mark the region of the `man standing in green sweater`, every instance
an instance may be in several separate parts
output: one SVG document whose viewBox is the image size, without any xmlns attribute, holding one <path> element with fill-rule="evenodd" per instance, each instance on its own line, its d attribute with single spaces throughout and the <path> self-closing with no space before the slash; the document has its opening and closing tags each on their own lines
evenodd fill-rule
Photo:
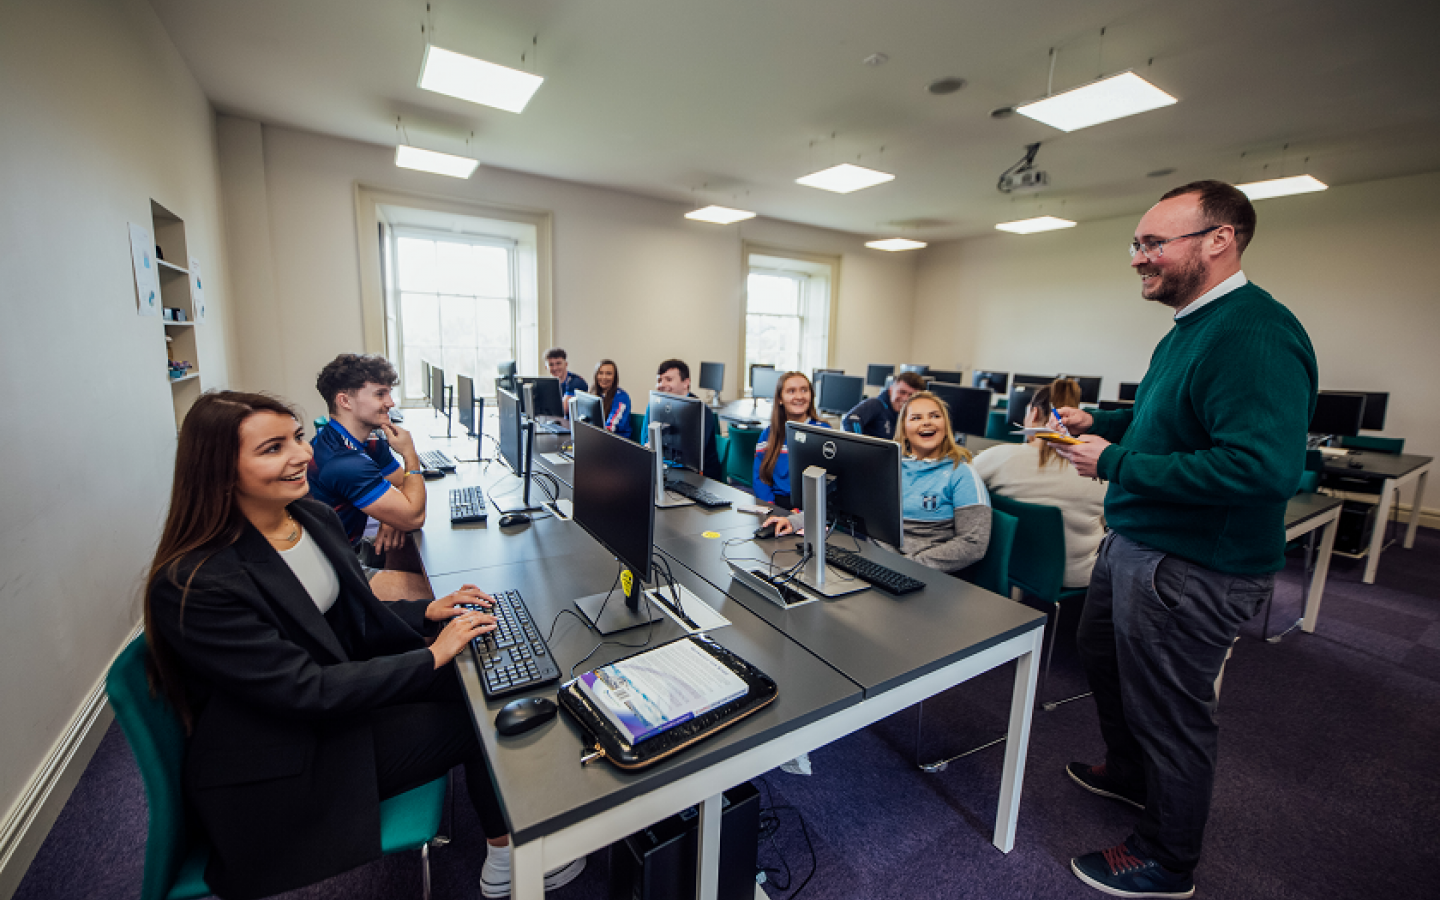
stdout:
<svg viewBox="0 0 1440 900">
<path fill-rule="evenodd" d="M 1256 216 L 1246 195 L 1226 183 L 1202 180 L 1170 191 L 1140 219 L 1131 248 L 1131 267 L 1141 278 L 1142 296 L 1174 309 L 1174 328 L 1158 343 L 1132 409 L 1108 412 L 1059 409 L 1066 427 L 1083 442 L 1064 449 L 1079 475 L 1109 481 L 1105 509 L 1109 533 L 1102 543 L 1081 619 L 1077 643 L 1093 690 L 1107 752 L 1101 765 L 1069 764 L 1066 772 L 1080 787 L 1144 810 L 1132 834 L 1119 846 L 1072 859 L 1072 869 L 1083 882 L 1115 896 L 1190 898 L 1210 806 L 1218 744 L 1215 681 L 1238 630 L 1273 592 L 1274 572 L 1283 567 L 1284 511 L 1300 480 L 1317 386 L 1317 364 L 1308 336 L 1294 316 L 1241 272 L 1241 256 L 1254 233 Z"/>
</svg>

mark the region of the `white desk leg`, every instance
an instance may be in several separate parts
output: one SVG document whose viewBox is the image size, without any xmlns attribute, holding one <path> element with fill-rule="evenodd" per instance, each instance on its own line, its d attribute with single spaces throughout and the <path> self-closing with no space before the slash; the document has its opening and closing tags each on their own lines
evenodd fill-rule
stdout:
<svg viewBox="0 0 1440 900">
<path fill-rule="evenodd" d="M 717 900 L 718 884 L 722 806 L 722 795 L 718 794 L 706 798 L 699 806 L 696 896 L 701 900 Z"/>
<path fill-rule="evenodd" d="M 1038 663 L 1045 629 L 1038 628 L 1033 631 L 1032 647 L 1016 659 L 1017 663 L 996 824 L 993 840 L 994 845 L 1004 853 L 1010 852 L 1014 845 L 1029 735 L 1033 713 L 1039 667 Z"/>
<path fill-rule="evenodd" d="M 525 844 L 512 844 L 511 871 L 511 900 L 544 900 L 544 872 L 541 841 L 533 841 Z"/>
<path fill-rule="evenodd" d="M 1368 555 L 1362 581 L 1367 584 L 1374 584 L 1380 556 L 1384 546 L 1386 527 L 1394 501 L 1395 479 L 1387 479 L 1382 482 L 1382 492 L 1376 511 L 1376 517 L 1369 546 Z"/>
<path fill-rule="evenodd" d="M 1428 473 L 1428 465 L 1426 469 L 1421 470 L 1416 481 L 1412 501 L 1412 510 L 1407 528 L 1404 546 L 1407 550 L 1413 548 L 1417 528 L 1423 505 L 1423 501 Z"/>
<path fill-rule="evenodd" d="M 1319 610 L 1323 595 L 1339 520 L 1338 508 L 1334 517 L 1322 527 L 1320 546 L 1311 579 L 1301 627 L 1305 633 L 1313 633 L 1316 627 Z"/>
</svg>

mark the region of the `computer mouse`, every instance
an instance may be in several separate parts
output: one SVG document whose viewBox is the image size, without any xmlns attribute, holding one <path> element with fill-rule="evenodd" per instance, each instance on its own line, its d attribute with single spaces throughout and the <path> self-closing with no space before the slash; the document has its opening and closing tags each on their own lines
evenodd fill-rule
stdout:
<svg viewBox="0 0 1440 900">
<path fill-rule="evenodd" d="M 1352 459 L 1346 462 L 1347 468 L 1355 469 L 1359 469 L 1364 467 L 1363 461 Z"/>
<path fill-rule="evenodd" d="M 775 537 L 776 533 L 777 523 L 772 522 L 757 529 L 754 533 L 754 539 L 771 539 Z"/>
<path fill-rule="evenodd" d="M 510 513 L 502 516 L 498 521 L 499 527 L 511 527 L 531 523 L 531 518 L 528 514 L 522 513 Z"/>
<path fill-rule="evenodd" d="M 445 472 L 439 469 L 425 468 L 421 470 L 422 477 L 426 480 L 437 480 L 445 477 Z"/>
<path fill-rule="evenodd" d="M 558 710 L 557 704 L 547 698 L 527 698 L 513 701 L 505 705 L 497 714 L 494 721 L 497 731 L 503 736 L 515 736 L 526 732 L 554 718 Z"/>
</svg>

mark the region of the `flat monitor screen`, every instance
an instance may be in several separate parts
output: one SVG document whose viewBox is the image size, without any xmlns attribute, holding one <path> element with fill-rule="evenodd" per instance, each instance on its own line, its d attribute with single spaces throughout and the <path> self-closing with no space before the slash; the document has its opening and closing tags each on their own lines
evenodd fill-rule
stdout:
<svg viewBox="0 0 1440 900">
<path fill-rule="evenodd" d="M 1322 391 L 1318 394 L 1315 408 L 1308 430 L 1310 434 L 1348 437 L 1357 436 L 1363 420 L 1366 402 L 1366 395 L 1362 393 Z"/>
<path fill-rule="evenodd" d="M 723 390 L 725 364 L 717 362 L 702 362 L 700 368 L 699 387 L 704 390 L 719 392 Z"/>
<path fill-rule="evenodd" d="M 458 412 L 458 418 L 461 425 L 472 435 L 476 432 L 474 383 L 470 377 L 462 374 L 456 374 L 456 401 Z"/>
<path fill-rule="evenodd" d="M 1056 377 L 1052 375 L 1019 374 L 1018 373 L 1013 376 L 1012 385 L 1023 385 L 1044 386 L 1050 384 Z"/>
<path fill-rule="evenodd" d="M 1062 377 L 1076 381 L 1080 387 L 1081 393 L 1080 403 L 1096 404 L 1099 402 L 1099 396 L 1102 378 L 1097 376 L 1088 376 L 1066 375 Z"/>
<path fill-rule="evenodd" d="M 823 468 L 827 475 L 827 519 L 848 518 L 870 537 L 898 547 L 902 540 L 901 473 L 899 444 L 893 441 L 787 421 L 786 435 L 790 469 L 791 502 L 803 503 L 803 472 L 812 465 Z"/>
<path fill-rule="evenodd" d="M 1019 428 L 1023 426 L 1032 399 L 1040 386 L 1029 384 L 1016 384 L 1011 387 L 1008 399 L 1007 408 L 1007 420 L 1010 425 Z"/>
<path fill-rule="evenodd" d="M 962 372 L 945 370 L 937 370 L 932 368 L 926 374 L 936 382 L 958 385 L 963 385 L 964 381 L 964 376 Z"/>
<path fill-rule="evenodd" d="M 1008 373 L 993 371 L 975 370 L 973 374 L 972 386 L 978 388 L 987 388 L 996 393 L 1002 395 L 1006 394 L 1008 390 Z"/>
<path fill-rule="evenodd" d="M 885 387 L 888 379 L 894 374 L 895 368 L 894 364 L 867 364 L 866 385 L 873 387 Z"/>
<path fill-rule="evenodd" d="M 844 369 L 826 368 L 819 368 L 812 370 L 811 383 L 817 382 L 822 375 L 833 374 L 844 374 Z"/>
<path fill-rule="evenodd" d="M 1388 402 L 1388 392 L 1363 392 L 1366 398 L 1361 430 L 1383 431 L 1385 427 L 1385 421 Z"/>
<path fill-rule="evenodd" d="M 600 428 L 581 422 L 574 426 L 575 462 L 573 501 L 573 520 L 644 582 L 650 580 L 655 514 L 655 472 L 653 456 L 646 448 Z"/>
<path fill-rule="evenodd" d="M 517 392 L 517 386 L 515 378 L 516 374 L 516 361 L 506 361 L 498 364 L 497 369 L 497 373 L 499 377 L 497 381 L 497 386 L 513 393 Z"/>
<path fill-rule="evenodd" d="M 748 373 L 748 384 L 753 388 L 757 371 L 763 369 L 772 369 L 775 367 L 771 364 L 755 363 L 749 366 Z"/>
<path fill-rule="evenodd" d="M 649 395 L 648 420 L 649 424 L 659 423 L 665 425 L 661 438 L 663 455 L 666 461 L 695 472 L 703 472 L 704 434 L 704 404 L 700 399 L 653 391 Z"/>
<path fill-rule="evenodd" d="M 988 427 L 990 408 L 992 401 L 992 391 L 982 388 L 974 388 L 938 382 L 930 385 L 930 390 L 948 406 L 953 430 L 958 434 L 984 436 Z"/>
<path fill-rule="evenodd" d="M 928 374 L 929 366 L 920 364 L 902 364 L 899 368 L 899 372 L 912 372 L 921 375 Z"/>
<path fill-rule="evenodd" d="M 438 413 L 444 416 L 447 412 L 445 401 L 445 373 L 443 369 L 437 366 L 431 366 L 430 395 L 432 408 Z"/>
<path fill-rule="evenodd" d="M 545 417 L 560 419 L 566 415 L 558 379 L 547 376 L 536 377 L 526 376 L 517 378 L 519 389 L 518 395 L 521 399 L 522 407 L 527 415 L 538 418 Z M 528 384 L 531 388 L 530 394 L 534 404 L 534 409 L 524 408 L 525 401 L 523 387 Z"/>
<path fill-rule="evenodd" d="M 850 376 L 842 374 L 826 373 L 819 377 L 817 385 L 817 406 L 820 412 L 839 415 L 846 413 L 860 403 L 863 398 L 864 382 L 859 376 Z"/>
<path fill-rule="evenodd" d="M 1118 392 L 1118 400 L 1123 401 L 1134 401 L 1136 398 L 1136 393 L 1140 383 L 1136 383 L 1120 382 Z"/>
<path fill-rule="evenodd" d="M 758 399 L 773 399 L 779 379 L 782 373 L 772 367 L 752 369 L 752 397 Z"/>
<path fill-rule="evenodd" d="M 601 397 L 584 391 L 576 391 L 573 396 L 576 404 L 575 420 L 599 427 L 604 427 L 603 401 Z"/>
<path fill-rule="evenodd" d="M 503 389 L 498 389 L 497 394 L 499 450 L 503 460 L 517 476 L 523 475 L 523 431 L 518 397 Z"/>
<path fill-rule="evenodd" d="M 431 392 L 431 372 L 432 366 L 427 360 L 421 360 L 422 376 L 422 391 L 423 395 L 427 401 L 431 400 L 430 394 Z"/>
</svg>

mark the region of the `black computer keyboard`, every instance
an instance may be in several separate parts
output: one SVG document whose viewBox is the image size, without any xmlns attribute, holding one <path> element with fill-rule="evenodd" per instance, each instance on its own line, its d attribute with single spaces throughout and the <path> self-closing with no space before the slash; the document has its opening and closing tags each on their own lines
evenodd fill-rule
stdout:
<svg viewBox="0 0 1440 900">
<path fill-rule="evenodd" d="M 434 450 L 426 450 L 418 454 L 424 468 L 454 473 L 457 467 L 456 461 L 443 452 Z"/>
<path fill-rule="evenodd" d="M 893 595 L 901 595 L 920 590 L 925 586 L 924 582 L 883 566 L 864 557 L 858 553 L 826 544 L 826 561 L 828 565 L 862 580 Z"/>
<path fill-rule="evenodd" d="M 474 639 L 471 644 L 479 665 L 483 692 L 489 700 L 525 691 L 538 685 L 558 680 L 561 673 L 519 593 L 514 590 L 490 593 L 496 603 L 490 608 L 479 606 L 472 607 L 496 616 L 497 627 L 494 631 Z"/>
<path fill-rule="evenodd" d="M 486 521 L 488 511 L 483 489 L 475 486 L 455 488 L 450 491 L 450 520 L 453 525 L 482 523 Z"/>
<path fill-rule="evenodd" d="M 726 508 L 732 506 L 732 502 L 710 492 L 684 481 L 667 479 L 665 483 L 665 490 L 670 491 L 693 501 L 698 505 L 705 509 Z"/>
<path fill-rule="evenodd" d="M 537 430 L 545 433 L 559 435 L 567 435 L 571 433 L 569 428 L 561 424 L 537 420 L 535 422 Z"/>
</svg>

